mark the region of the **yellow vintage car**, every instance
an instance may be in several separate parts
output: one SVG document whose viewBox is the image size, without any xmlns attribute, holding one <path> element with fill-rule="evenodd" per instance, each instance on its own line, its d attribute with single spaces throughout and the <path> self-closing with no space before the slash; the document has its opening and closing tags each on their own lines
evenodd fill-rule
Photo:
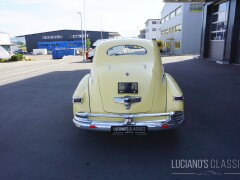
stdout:
<svg viewBox="0 0 240 180">
<path fill-rule="evenodd" d="M 113 39 L 100 42 L 96 48 L 92 68 L 90 74 L 85 75 L 77 87 L 73 95 L 73 111 L 74 115 L 73 122 L 77 128 L 100 131 L 109 131 L 115 134 L 145 134 L 149 131 L 158 131 L 175 128 L 181 126 L 184 122 L 184 110 L 183 93 L 171 75 L 164 72 L 159 49 L 155 42 L 149 40 L 137 39 Z"/>
</svg>

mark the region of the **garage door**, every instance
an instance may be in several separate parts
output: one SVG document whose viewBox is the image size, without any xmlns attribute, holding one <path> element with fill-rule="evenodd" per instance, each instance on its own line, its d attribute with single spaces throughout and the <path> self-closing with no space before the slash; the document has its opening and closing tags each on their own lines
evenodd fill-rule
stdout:
<svg viewBox="0 0 240 180">
<path fill-rule="evenodd" d="M 209 58 L 222 60 L 223 58 L 224 47 L 226 35 L 227 20 L 228 12 L 228 2 L 226 1 L 224 2 L 223 2 L 213 5 L 211 19 L 211 32 L 209 46 Z"/>
<path fill-rule="evenodd" d="M 223 59 L 224 45 L 224 41 L 210 41 L 209 48 L 209 58 L 221 60 Z"/>
</svg>

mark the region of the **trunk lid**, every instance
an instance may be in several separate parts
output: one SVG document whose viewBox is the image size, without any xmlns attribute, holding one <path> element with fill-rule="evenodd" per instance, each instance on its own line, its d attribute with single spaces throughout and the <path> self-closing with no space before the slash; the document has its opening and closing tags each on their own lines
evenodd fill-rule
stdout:
<svg viewBox="0 0 240 180">
<path fill-rule="evenodd" d="M 99 87 L 101 95 L 103 107 L 105 112 L 112 113 L 146 113 L 151 111 L 152 107 L 155 89 L 156 83 L 156 78 L 157 76 L 155 72 L 150 65 L 148 69 L 146 64 L 137 64 L 133 66 L 132 65 L 128 66 L 119 66 L 115 64 L 114 66 L 109 65 L 108 67 L 103 67 L 98 71 L 97 75 L 99 83 Z M 138 82 L 138 94 L 118 94 L 118 84 L 123 82 L 129 83 L 134 82 Z M 130 109 L 126 109 L 124 103 L 118 103 L 114 102 L 114 98 L 119 97 L 126 97 L 126 96 L 134 98 L 135 97 L 141 97 L 141 102 L 132 103 Z"/>
</svg>

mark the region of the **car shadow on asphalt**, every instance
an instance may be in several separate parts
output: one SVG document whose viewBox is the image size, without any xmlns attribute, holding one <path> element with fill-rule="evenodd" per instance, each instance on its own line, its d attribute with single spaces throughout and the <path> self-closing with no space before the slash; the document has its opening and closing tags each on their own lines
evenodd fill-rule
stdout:
<svg viewBox="0 0 240 180">
<path fill-rule="evenodd" d="M 107 143 L 112 148 L 122 147 L 126 148 L 133 147 L 138 149 L 139 150 L 143 149 L 147 147 L 156 147 L 174 148 L 178 147 L 178 146 L 181 141 L 181 136 L 179 133 L 179 129 L 175 129 L 173 130 L 167 130 L 156 132 L 150 132 L 146 135 L 113 135 L 109 132 L 97 132 L 84 130 L 80 130 L 78 133 L 79 137 L 83 136 L 87 136 L 89 141 L 94 143 L 98 148 L 98 149 L 102 149 L 106 148 Z"/>
</svg>

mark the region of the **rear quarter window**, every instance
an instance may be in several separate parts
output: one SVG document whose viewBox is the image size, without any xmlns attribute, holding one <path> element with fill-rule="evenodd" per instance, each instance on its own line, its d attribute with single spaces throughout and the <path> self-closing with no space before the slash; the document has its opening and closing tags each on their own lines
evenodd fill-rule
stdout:
<svg viewBox="0 0 240 180">
<path fill-rule="evenodd" d="M 138 45 L 120 45 L 118 46 L 114 46 L 108 49 L 106 53 L 107 53 L 108 56 L 118 56 L 131 55 L 135 55 L 140 56 L 145 55 L 147 54 L 147 50 L 145 48 Z"/>
</svg>

